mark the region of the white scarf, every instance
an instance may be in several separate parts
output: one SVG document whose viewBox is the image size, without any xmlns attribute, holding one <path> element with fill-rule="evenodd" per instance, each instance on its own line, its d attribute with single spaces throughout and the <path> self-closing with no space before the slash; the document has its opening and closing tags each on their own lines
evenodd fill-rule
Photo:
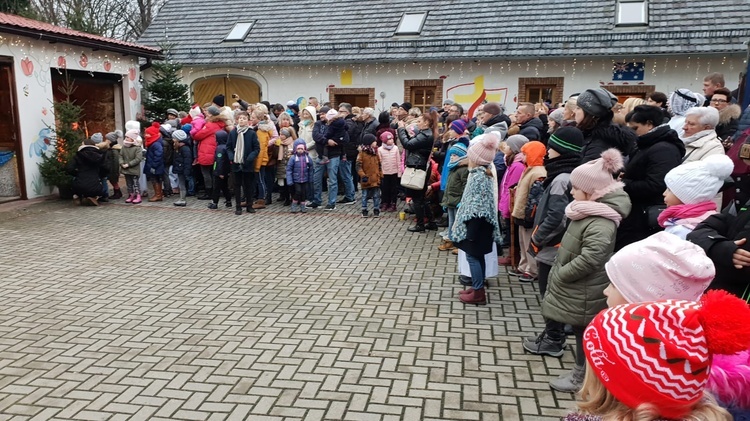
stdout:
<svg viewBox="0 0 750 421">
<path fill-rule="evenodd" d="M 237 126 L 237 144 L 235 148 L 235 157 L 234 162 L 241 165 L 244 161 L 244 134 L 249 128 L 249 126 Z"/>
</svg>

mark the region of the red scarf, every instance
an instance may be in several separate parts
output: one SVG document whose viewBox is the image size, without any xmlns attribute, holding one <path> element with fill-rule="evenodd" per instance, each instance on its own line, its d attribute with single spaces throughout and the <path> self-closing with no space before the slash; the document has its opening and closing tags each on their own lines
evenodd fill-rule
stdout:
<svg viewBox="0 0 750 421">
<path fill-rule="evenodd" d="M 701 216 L 707 212 L 715 212 L 717 208 L 715 203 L 712 201 L 707 201 L 696 204 L 686 204 L 670 206 L 660 213 L 658 217 L 658 222 L 661 227 L 665 227 L 665 224 L 669 221 L 682 220 Z"/>
</svg>

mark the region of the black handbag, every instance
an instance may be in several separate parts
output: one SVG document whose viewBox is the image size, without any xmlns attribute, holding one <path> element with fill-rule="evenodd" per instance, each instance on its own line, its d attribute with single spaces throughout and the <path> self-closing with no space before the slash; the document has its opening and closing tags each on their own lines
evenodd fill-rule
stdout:
<svg viewBox="0 0 750 421">
<path fill-rule="evenodd" d="M 661 227 L 658 222 L 658 218 L 662 211 L 663 211 L 668 207 L 663 204 L 661 205 L 656 205 L 648 206 L 644 208 L 644 214 L 646 215 L 648 226 L 648 228 L 653 229 L 660 229 Z"/>
</svg>

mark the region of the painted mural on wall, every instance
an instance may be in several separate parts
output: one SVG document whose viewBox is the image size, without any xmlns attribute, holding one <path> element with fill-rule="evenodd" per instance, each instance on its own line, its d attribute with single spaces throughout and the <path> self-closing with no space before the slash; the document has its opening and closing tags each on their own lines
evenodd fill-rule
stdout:
<svg viewBox="0 0 750 421">
<path fill-rule="evenodd" d="M 54 116 L 52 71 L 62 75 L 65 69 L 87 71 L 94 78 L 98 72 L 120 75 L 125 97 L 126 116 L 134 116 L 140 108 L 140 84 L 137 57 L 126 57 L 60 43 L 55 44 L 24 37 L 0 35 L 0 56 L 13 57 L 16 88 L 18 103 L 21 146 L 24 152 L 27 189 L 30 198 L 50 193 L 51 189 L 44 186 L 39 176 L 36 164 L 41 161 L 41 155 L 51 150 L 51 132 L 50 127 L 54 127 Z"/>
<path fill-rule="evenodd" d="M 480 75 L 475 77 L 473 82 L 460 84 L 449 87 L 446 91 L 446 99 L 451 99 L 457 103 L 464 105 L 470 104 L 466 115 L 473 116 L 476 110 L 485 100 L 488 102 L 497 102 L 504 105 L 507 99 L 508 92 L 508 88 L 504 87 L 497 87 L 485 88 L 485 75 Z"/>
</svg>

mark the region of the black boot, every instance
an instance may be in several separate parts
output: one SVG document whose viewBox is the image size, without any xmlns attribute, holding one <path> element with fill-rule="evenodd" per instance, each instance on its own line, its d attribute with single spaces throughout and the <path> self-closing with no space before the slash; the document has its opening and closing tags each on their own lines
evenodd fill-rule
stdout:
<svg viewBox="0 0 750 421">
<path fill-rule="evenodd" d="M 423 224 L 416 224 L 416 225 L 407 229 L 407 231 L 412 232 L 418 232 L 422 233 L 425 232 L 425 225 Z"/>
<path fill-rule="evenodd" d="M 117 188 L 115 190 L 114 188 L 114 192 L 110 197 L 109 195 L 109 199 L 119 199 L 123 197 L 121 189 Z"/>
<path fill-rule="evenodd" d="M 206 188 L 204 194 L 196 198 L 199 200 L 211 200 L 212 198 L 212 189 Z"/>
</svg>

